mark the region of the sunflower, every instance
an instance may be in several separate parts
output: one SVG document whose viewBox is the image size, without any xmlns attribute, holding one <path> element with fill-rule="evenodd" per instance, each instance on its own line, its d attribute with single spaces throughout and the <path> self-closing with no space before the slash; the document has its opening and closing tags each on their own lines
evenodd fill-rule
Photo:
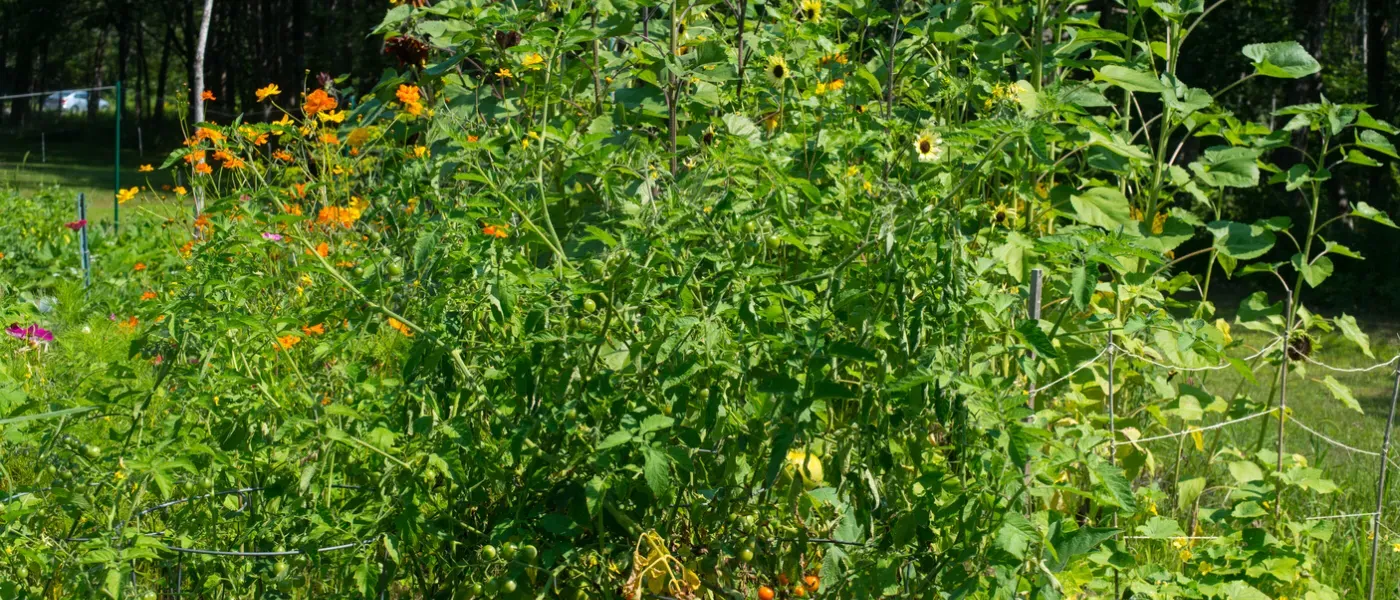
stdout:
<svg viewBox="0 0 1400 600">
<path fill-rule="evenodd" d="M 816 22 L 821 22 L 822 8 L 821 0 L 802 0 L 800 6 L 802 15 L 807 21 Z"/>
<path fill-rule="evenodd" d="M 771 81 L 776 84 L 781 84 L 790 76 L 790 70 L 784 58 L 780 55 L 770 56 L 765 72 Z"/>
<path fill-rule="evenodd" d="M 915 140 L 915 148 L 920 162 L 935 162 L 943 156 L 942 140 L 937 134 L 930 132 L 924 132 Z"/>
<path fill-rule="evenodd" d="M 999 203 L 993 207 L 991 219 L 993 223 L 998 226 L 1008 226 L 1015 217 L 1015 209 L 1002 203 Z"/>
</svg>

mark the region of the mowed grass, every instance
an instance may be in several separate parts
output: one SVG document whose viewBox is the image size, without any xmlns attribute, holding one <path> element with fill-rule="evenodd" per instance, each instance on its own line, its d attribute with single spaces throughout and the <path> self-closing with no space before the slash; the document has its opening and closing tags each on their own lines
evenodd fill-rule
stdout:
<svg viewBox="0 0 1400 600">
<path fill-rule="evenodd" d="M 1283 498 L 1283 509 L 1295 519 L 1375 512 L 1381 458 L 1345 450 L 1297 426 L 1302 424 L 1335 441 L 1360 450 L 1379 452 L 1383 445 L 1396 379 L 1395 364 L 1364 372 L 1334 371 L 1309 362 L 1291 362 L 1286 395 L 1290 423 L 1284 430 L 1284 454 L 1305 456 L 1309 466 L 1318 468 L 1340 488 L 1332 494 L 1288 492 Z M 1217 435 L 1220 448 L 1235 447 L 1248 456 L 1259 450 L 1272 451 L 1277 448 L 1279 419 L 1271 415 L 1210 431 L 1204 434 L 1205 453 L 1196 449 L 1189 436 L 1150 443 L 1160 468 L 1156 474 L 1175 507 L 1173 484 L 1180 455 L 1180 480 L 1207 475 L 1209 486 L 1231 486 L 1234 482 L 1226 466 L 1240 457 L 1224 453 L 1208 456 Z M 1319 563 L 1308 567 L 1312 575 L 1337 588 L 1344 598 L 1364 598 L 1371 545 L 1372 517 L 1366 516 L 1327 519 L 1335 529 L 1331 540 L 1320 545 L 1317 552 Z M 1400 354 L 1400 324 L 1361 323 L 1370 336 L 1372 356 L 1367 356 L 1337 331 L 1316 338 L 1312 359 L 1340 369 L 1360 369 L 1383 363 Z M 1178 373 L 1214 395 L 1229 399 L 1237 393 L 1255 400 L 1262 406 L 1278 406 L 1278 365 L 1261 359 L 1254 364 L 1255 381 L 1251 381 L 1232 369 L 1203 373 Z M 1400 475 L 1392 465 L 1385 491 L 1376 598 L 1400 598 L 1400 510 Z M 1323 381 L 1328 375 L 1348 387 L 1364 412 L 1357 413 L 1335 397 Z M 1246 347 L 1240 355 L 1252 354 L 1270 343 L 1271 337 L 1234 328 L 1234 334 Z M 1201 508 L 1218 508 L 1229 502 L 1224 493 L 1208 493 L 1201 499 Z M 1147 542 L 1163 545 L 1161 560 L 1176 562 L 1178 550 L 1160 542 Z M 1144 436 L 1167 434 L 1166 428 L 1142 432 Z M 1224 420 L 1218 416 L 1207 416 L 1206 425 Z M 1180 431 L 1186 426 L 1175 419 L 1170 426 Z M 1175 515 L 1185 528 L 1188 514 Z M 1391 457 L 1399 455 L 1392 441 Z"/>
<path fill-rule="evenodd" d="M 46 118 L 19 131 L 11 130 L 0 131 L 0 187 L 15 189 L 26 196 L 42 190 L 56 191 L 73 199 L 75 219 L 78 194 L 86 194 L 88 220 L 96 224 L 110 222 L 114 214 L 116 177 L 115 158 L 115 134 L 111 114 L 105 114 L 93 125 L 81 117 Z M 147 142 L 144 153 L 139 149 L 134 128 L 128 126 L 123 135 L 120 184 L 122 188 L 143 187 L 142 198 L 121 206 L 121 219 L 136 218 L 144 203 L 145 211 L 168 217 L 176 213 L 184 202 L 162 188 L 176 184 L 168 171 L 140 172 L 141 165 L 160 166 L 171 148 L 156 145 L 156 133 L 145 132 Z M 158 137 L 171 138 L 170 133 Z"/>
</svg>

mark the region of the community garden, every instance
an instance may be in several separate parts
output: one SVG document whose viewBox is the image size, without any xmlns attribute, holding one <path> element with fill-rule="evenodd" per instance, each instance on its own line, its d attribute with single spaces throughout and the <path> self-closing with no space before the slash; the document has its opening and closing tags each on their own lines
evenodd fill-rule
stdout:
<svg viewBox="0 0 1400 600">
<path fill-rule="evenodd" d="M 1344 244 L 1348 232 L 1394 230 L 1385 207 L 1329 197 L 1336 174 L 1391 173 L 1396 128 L 1359 105 L 1319 98 L 1274 110 L 1272 124 L 1239 117 L 1219 101 L 1256 85 L 1314 77 L 1325 68 L 1297 42 L 1265 38 L 1236 49 L 1251 69 L 1225 89 L 1203 89 L 1177 75 L 1213 8 L 1192 0 L 1109 2 L 1114 18 L 1064 0 L 913 2 L 790 0 L 412 1 L 390 1 L 373 35 L 395 63 L 370 90 L 308 75 L 304 92 L 267 84 L 255 93 L 261 114 L 185 123 L 179 149 L 139 167 L 112 198 L 122 218 L 79 218 L 75 196 L 60 188 L 0 189 L 0 415 L 0 598 L 757 599 L 838 598 L 1367 600 L 1400 596 L 1400 491 L 1391 447 L 1400 358 L 1395 328 L 1315 305 L 1341 262 L 1395 260 Z M 1233 220 L 1239 194 L 1296 204 L 1307 217 Z"/>
</svg>

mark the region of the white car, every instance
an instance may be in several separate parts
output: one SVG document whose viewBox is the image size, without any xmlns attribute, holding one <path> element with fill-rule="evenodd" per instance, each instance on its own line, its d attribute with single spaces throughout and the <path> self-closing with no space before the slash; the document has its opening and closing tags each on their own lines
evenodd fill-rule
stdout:
<svg viewBox="0 0 1400 600">
<path fill-rule="evenodd" d="M 43 104 L 45 110 L 62 110 L 66 112 L 86 112 L 88 108 L 89 96 L 89 91 L 82 90 L 80 91 L 72 91 L 56 92 L 46 97 Z M 103 99 L 99 98 L 98 109 L 104 111 L 110 109 L 110 103 Z"/>
</svg>

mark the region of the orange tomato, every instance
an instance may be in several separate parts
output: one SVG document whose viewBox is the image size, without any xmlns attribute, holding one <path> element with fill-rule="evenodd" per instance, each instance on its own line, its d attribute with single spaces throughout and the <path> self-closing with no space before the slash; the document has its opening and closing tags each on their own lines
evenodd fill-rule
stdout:
<svg viewBox="0 0 1400 600">
<path fill-rule="evenodd" d="M 775 593 L 773 589 L 767 586 L 759 586 L 757 597 L 758 595 L 759 600 L 773 600 L 775 596 Z"/>
<path fill-rule="evenodd" d="M 804 582 L 808 590 L 815 593 L 820 587 L 820 579 L 815 575 L 808 575 L 804 578 Z"/>
<path fill-rule="evenodd" d="M 796 584 L 792 586 L 792 593 L 795 597 L 802 598 L 807 595 L 807 588 L 800 584 Z"/>
</svg>

